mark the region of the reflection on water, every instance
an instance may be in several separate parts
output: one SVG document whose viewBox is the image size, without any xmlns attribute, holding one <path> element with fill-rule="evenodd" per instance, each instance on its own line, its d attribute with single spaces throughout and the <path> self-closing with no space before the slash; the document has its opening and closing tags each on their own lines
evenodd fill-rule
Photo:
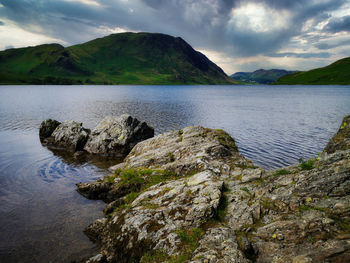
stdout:
<svg viewBox="0 0 350 263">
<path fill-rule="evenodd" d="M 106 157 L 98 155 L 95 155 L 89 154 L 85 152 L 78 152 L 74 154 L 75 153 L 68 152 L 61 149 L 57 149 L 53 147 L 48 147 L 48 148 L 53 154 L 55 156 L 59 157 L 59 159 L 63 160 L 65 164 L 68 167 L 81 167 L 85 165 L 90 164 L 95 166 L 100 169 L 107 171 L 109 167 L 110 167 L 118 163 L 122 162 L 122 159 L 119 159 L 115 157 Z M 48 145 L 42 145 L 45 147 Z"/>
<path fill-rule="evenodd" d="M 325 86 L 321 87 L 297 86 L 156 86 L 0 86 L 0 262 L 67 262 L 93 253 L 96 249 L 82 232 L 85 226 L 102 216 L 103 202 L 86 200 L 75 191 L 75 183 L 95 180 L 107 173 L 106 167 L 118 163 L 118 160 L 89 159 L 84 155 L 75 156 L 56 150 L 50 150 L 40 144 L 38 133 L 38 127 L 43 119 L 52 118 L 61 121 L 68 119 L 83 122 L 85 127 L 92 128 L 107 115 L 117 116 L 127 112 L 155 127 L 156 134 L 193 125 L 224 129 L 232 135 L 236 140 L 241 152 L 257 164 L 265 168 L 275 168 L 296 162 L 300 157 L 307 158 L 319 153 L 337 128 L 343 116 L 350 113 L 350 86 Z"/>
</svg>

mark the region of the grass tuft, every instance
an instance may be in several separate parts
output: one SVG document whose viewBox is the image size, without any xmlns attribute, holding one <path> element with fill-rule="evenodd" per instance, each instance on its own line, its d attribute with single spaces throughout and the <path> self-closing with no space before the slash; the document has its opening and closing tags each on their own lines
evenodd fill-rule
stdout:
<svg viewBox="0 0 350 263">
<path fill-rule="evenodd" d="M 314 164 L 315 162 L 315 160 L 311 159 L 300 163 L 299 167 L 303 170 L 311 170 L 315 168 Z"/>
<path fill-rule="evenodd" d="M 277 176 L 290 174 L 290 172 L 289 171 L 285 169 L 282 169 L 277 171 L 272 175 Z"/>
</svg>

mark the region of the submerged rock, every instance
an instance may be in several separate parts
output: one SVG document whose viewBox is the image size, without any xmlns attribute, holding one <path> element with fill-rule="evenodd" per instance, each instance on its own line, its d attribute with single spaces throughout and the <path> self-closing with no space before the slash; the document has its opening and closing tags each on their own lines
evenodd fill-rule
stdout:
<svg viewBox="0 0 350 263">
<path fill-rule="evenodd" d="M 61 123 L 56 120 L 48 119 L 42 122 L 39 129 L 39 135 L 40 139 L 44 139 L 50 137 L 54 131 Z"/>
<path fill-rule="evenodd" d="M 154 136 L 154 129 L 146 124 L 145 122 L 141 122 L 135 118 L 131 117 L 130 115 L 124 114 L 117 118 L 114 118 L 110 116 L 106 117 L 98 124 L 96 128 L 92 130 L 91 134 L 84 148 L 88 152 L 94 154 L 98 154 L 113 155 L 121 157 L 125 157 L 137 143 Z"/>
<path fill-rule="evenodd" d="M 73 121 L 65 121 L 59 125 L 52 134 L 53 139 L 51 143 L 55 146 L 61 148 L 74 152 L 82 150 L 90 134 L 90 130 L 82 127 L 82 123 L 78 123 Z"/>
<path fill-rule="evenodd" d="M 350 258 L 350 147 L 337 140 L 336 152 L 298 164 L 272 171 L 267 171 L 254 166 L 239 153 L 233 139 L 226 132 L 199 127 L 188 127 L 182 130 L 163 134 L 137 144 L 122 163 L 112 168 L 116 172 L 93 183 L 78 184 L 78 191 L 90 198 L 102 199 L 109 203 L 105 211 L 108 217 L 98 220 L 86 228 L 85 233 L 101 247 L 101 253 L 98 257 L 110 262 L 260 262 L 348 262 Z"/>
</svg>

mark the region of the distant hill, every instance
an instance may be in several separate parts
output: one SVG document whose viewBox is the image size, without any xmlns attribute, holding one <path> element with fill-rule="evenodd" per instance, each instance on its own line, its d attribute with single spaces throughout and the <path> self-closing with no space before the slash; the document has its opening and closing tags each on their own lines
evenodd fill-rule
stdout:
<svg viewBox="0 0 350 263">
<path fill-rule="evenodd" d="M 58 44 L 48 44 L 31 47 L 5 50 L 0 52 L 0 84 L 233 84 L 238 83 L 226 75 L 221 68 L 212 62 L 203 54 L 195 50 L 181 38 L 157 33 L 120 33 L 97 39 L 81 44 L 65 48 Z"/>
<path fill-rule="evenodd" d="M 253 72 L 239 72 L 235 73 L 232 75 L 230 77 L 240 82 L 250 84 L 268 84 L 272 83 L 281 77 L 288 74 L 294 73 L 296 71 L 289 71 L 278 69 L 272 69 L 268 70 L 260 69 Z"/>
<path fill-rule="evenodd" d="M 277 80 L 274 84 L 278 84 L 284 85 L 282 84 L 291 85 L 297 84 L 310 85 L 325 85 L 329 84 L 342 85 L 350 85 L 350 57 L 348 57 L 337 61 L 330 65 L 322 68 L 319 68 L 308 71 L 302 72 L 297 72 L 290 75 L 284 76 Z"/>
</svg>

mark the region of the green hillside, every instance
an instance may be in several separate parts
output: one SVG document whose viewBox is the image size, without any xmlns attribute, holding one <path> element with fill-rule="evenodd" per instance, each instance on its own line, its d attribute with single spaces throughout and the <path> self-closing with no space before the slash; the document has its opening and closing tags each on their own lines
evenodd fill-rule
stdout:
<svg viewBox="0 0 350 263">
<path fill-rule="evenodd" d="M 281 69 L 272 69 L 268 70 L 262 69 L 260 69 L 253 72 L 237 72 L 230 76 L 232 78 L 236 80 L 245 84 L 269 84 L 275 81 L 281 77 L 288 74 L 294 73 L 296 71 L 288 71 Z"/>
<path fill-rule="evenodd" d="M 337 61 L 330 65 L 325 67 L 312 70 L 304 72 L 298 72 L 288 75 L 282 77 L 272 84 L 283 85 L 292 85 L 296 84 L 311 85 L 315 84 L 316 85 L 326 85 L 330 84 L 339 85 L 350 85 L 350 57 L 348 57 Z"/>
<path fill-rule="evenodd" d="M 216 65 L 201 53 L 196 51 L 182 39 L 163 34 L 141 33 L 120 33 L 93 40 L 86 43 L 65 48 L 58 44 L 50 44 L 24 48 L 4 50 L 0 52 L 0 84 L 233 84 L 238 83 L 231 79 Z"/>
</svg>

